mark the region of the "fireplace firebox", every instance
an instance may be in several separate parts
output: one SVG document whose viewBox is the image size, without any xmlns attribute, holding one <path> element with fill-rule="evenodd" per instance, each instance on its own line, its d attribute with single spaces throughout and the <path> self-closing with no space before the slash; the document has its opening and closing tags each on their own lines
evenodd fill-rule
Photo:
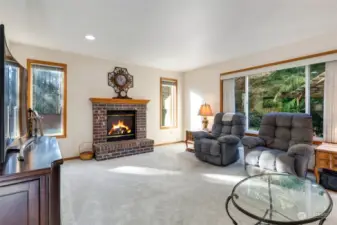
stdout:
<svg viewBox="0 0 337 225">
<path fill-rule="evenodd" d="M 122 110 L 124 111 L 116 110 L 108 110 L 107 113 L 107 140 L 108 142 L 125 140 L 135 139 L 136 137 L 135 131 L 136 131 L 135 119 L 136 117 L 136 111 L 130 110 Z"/>
</svg>

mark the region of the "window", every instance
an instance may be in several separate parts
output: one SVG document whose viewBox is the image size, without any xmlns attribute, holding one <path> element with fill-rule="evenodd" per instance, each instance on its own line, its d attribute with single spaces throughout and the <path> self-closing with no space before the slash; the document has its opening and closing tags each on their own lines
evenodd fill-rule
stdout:
<svg viewBox="0 0 337 225">
<path fill-rule="evenodd" d="M 177 81 L 176 79 L 164 78 L 160 78 L 160 127 L 161 129 L 172 128 L 177 127 Z"/>
<path fill-rule="evenodd" d="M 249 77 L 249 106 L 249 125 L 248 129 L 253 130 L 259 130 L 261 121 L 263 115 L 270 112 L 305 112 L 305 68 L 302 67 L 287 69 L 254 75 Z"/>
<path fill-rule="evenodd" d="M 5 117 L 9 119 L 7 119 L 7 124 L 5 124 L 5 136 L 7 140 L 11 140 L 20 136 L 20 119 L 19 115 L 20 105 L 20 95 L 19 86 L 20 66 L 14 61 L 9 60 L 11 59 L 6 59 L 5 64 L 5 84 L 7 88 L 5 90 L 5 104 L 6 102 Z"/>
<path fill-rule="evenodd" d="M 316 137 L 323 137 L 323 115 L 324 93 L 325 63 L 290 68 L 243 77 L 235 78 L 235 102 L 236 112 L 244 112 L 248 118 L 247 129 L 254 131 L 259 130 L 261 121 L 263 115 L 270 112 L 289 112 L 308 113 L 312 115 L 314 133 Z"/>
<path fill-rule="evenodd" d="M 66 137 L 66 98 L 67 100 L 66 91 L 66 79 L 67 65 L 63 64 L 34 60 L 28 60 L 28 77 L 29 81 L 28 101 L 29 107 L 37 111 L 42 117 L 44 134 L 49 136 Z"/>
</svg>

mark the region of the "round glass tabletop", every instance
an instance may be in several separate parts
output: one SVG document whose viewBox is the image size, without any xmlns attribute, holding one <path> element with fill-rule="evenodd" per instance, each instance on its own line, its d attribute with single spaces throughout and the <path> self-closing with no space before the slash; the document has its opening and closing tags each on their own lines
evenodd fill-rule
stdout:
<svg viewBox="0 0 337 225">
<path fill-rule="evenodd" d="M 245 214 L 259 221 L 267 222 L 272 222 L 276 224 L 302 224 L 320 220 L 326 218 L 332 210 L 332 201 L 330 196 L 324 188 L 317 184 L 309 180 L 286 174 L 266 174 L 249 177 L 239 182 L 234 188 L 232 192 L 232 201 L 236 208 Z"/>
</svg>

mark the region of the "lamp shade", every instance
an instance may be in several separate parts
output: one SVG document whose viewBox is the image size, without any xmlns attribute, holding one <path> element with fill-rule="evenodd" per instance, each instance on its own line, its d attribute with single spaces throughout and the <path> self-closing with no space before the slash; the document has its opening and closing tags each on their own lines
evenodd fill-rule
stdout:
<svg viewBox="0 0 337 225">
<path fill-rule="evenodd" d="M 206 104 L 201 105 L 201 107 L 200 107 L 198 115 L 203 116 L 213 116 L 213 113 L 211 108 L 210 105 L 205 103 Z"/>
</svg>

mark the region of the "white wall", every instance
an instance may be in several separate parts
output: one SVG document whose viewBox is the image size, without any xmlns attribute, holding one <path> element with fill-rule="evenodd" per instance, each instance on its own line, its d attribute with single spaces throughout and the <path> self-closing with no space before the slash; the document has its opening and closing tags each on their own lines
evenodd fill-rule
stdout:
<svg viewBox="0 0 337 225">
<path fill-rule="evenodd" d="M 220 106 L 220 74 L 226 72 L 254 66 L 273 62 L 293 58 L 316 53 L 337 49 L 337 32 L 335 32 L 308 39 L 289 45 L 275 48 L 258 53 L 234 59 L 221 63 L 209 66 L 185 73 L 184 76 L 184 102 L 185 106 L 184 111 L 184 122 L 185 129 L 196 129 L 201 128 L 201 118 L 197 116 L 197 111 L 202 101 L 205 101 L 211 105 L 214 113 L 219 112 Z M 209 128 L 212 124 L 211 122 L 212 118 L 210 118 Z"/>
<path fill-rule="evenodd" d="M 130 74 L 134 75 L 134 88 L 129 90 L 128 95 L 135 99 L 150 99 L 147 110 L 147 137 L 155 140 L 155 144 L 179 141 L 183 140 L 182 125 L 182 110 L 183 100 L 182 96 L 183 80 L 182 74 L 174 72 L 170 72 L 138 66 L 130 65 L 74 54 L 34 47 L 15 43 L 11 43 L 11 52 L 14 56 L 22 65 L 26 65 L 26 58 L 56 62 L 68 64 L 67 82 L 68 80 L 67 95 L 68 100 L 67 111 L 68 120 L 67 125 L 67 138 L 63 139 L 58 138 L 63 157 L 70 157 L 78 155 L 79 145 L 85 142 L 92 142 L 92 111 L 90 97 L 104 97 L 108 98 L 116 96 L 113 89 L 107 85 L 107 73 L 113 70 L 115 66 L 126 67 Z M 174 129 L 161 130 L 159 122 L 160 120 L 160 77 L 178 78 L 178 128 Z"/>
</svg>

